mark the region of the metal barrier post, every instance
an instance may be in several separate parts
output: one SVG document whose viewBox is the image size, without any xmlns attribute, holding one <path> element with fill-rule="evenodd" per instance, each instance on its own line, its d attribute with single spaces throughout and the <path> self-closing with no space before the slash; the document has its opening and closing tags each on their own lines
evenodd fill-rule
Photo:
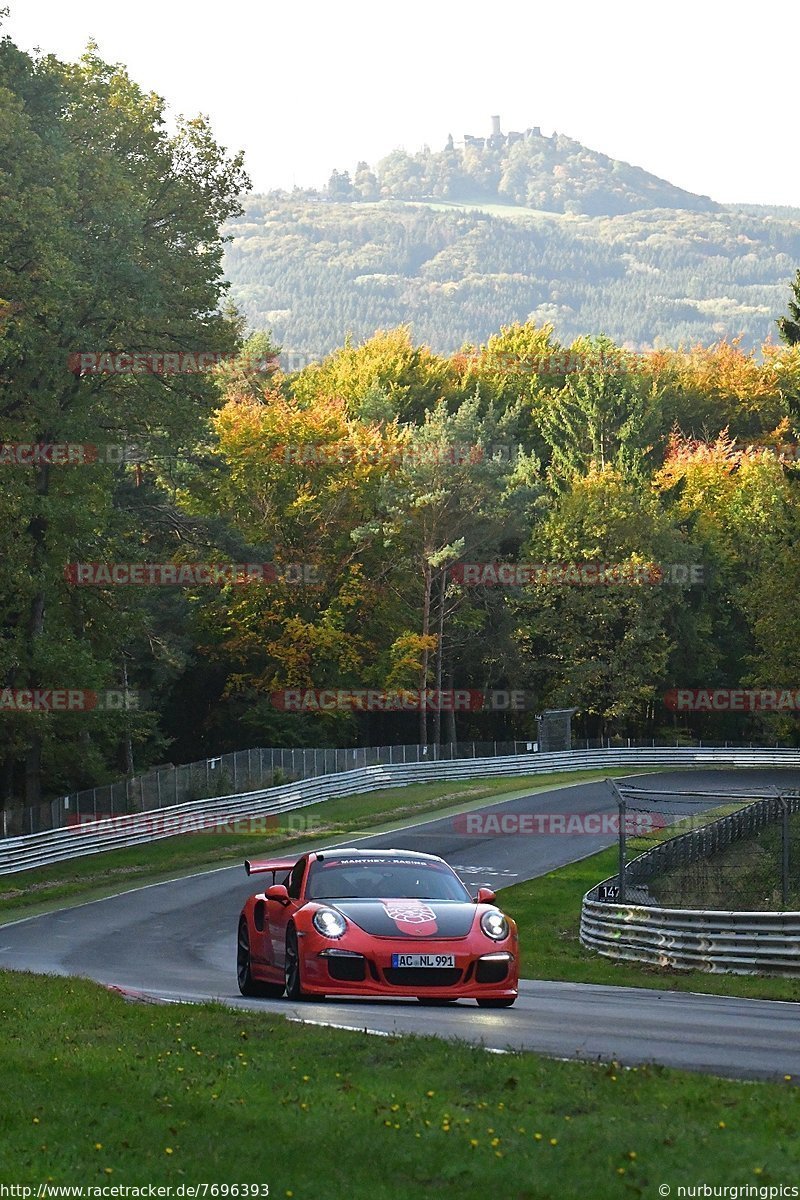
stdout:
<svg viewBox="0 0 800 1200">
<path fill-rule="evenodd" d="M 620 903 L 624 903 L 626 899 L 626 802 L 621 797 L 619 805 L 619 889 L 618 899 Z"/>
<path fill-rule="evenodd" d="M 626 898 L 626 811 L 627 805 L 624 797 L 615 783 L 612 779 L 606 778 L 605 782 L 616 797 L 618 806 L 619 833 L 618 838 L 618 902 L 624 903 Z"/>
<path fill-rule="evenodd" d="M 788 910 L 789 902 L 789 871 L 790 867 L 789 846 L 790 830 L 789 826 L 790 806 L 788 797 L 783 793 L 780 798 L 782 806 L 782 902 L 784 911 Z"/>
</svg>

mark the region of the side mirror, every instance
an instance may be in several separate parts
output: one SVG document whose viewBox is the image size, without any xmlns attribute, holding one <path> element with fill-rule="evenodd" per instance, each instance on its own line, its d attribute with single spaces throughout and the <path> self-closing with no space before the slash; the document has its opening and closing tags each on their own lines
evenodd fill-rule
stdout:
<svg viewBox="0 0 800 1200">
<path fill-rule="evenodd" d="M 267 900 L 272 900 L 284 906 L 290 904 L 290 899 L 287 888 L 284 884 L 273 884 L 267 889 L 265 893 Z"/>
<path fill-rule="evenodd" d="M 487 887 L 480 887 L 474 902 L 477 904 L 484 903 L 493 903 L 496 898 L 495 892 L 491 889 Z"/>
</svg>

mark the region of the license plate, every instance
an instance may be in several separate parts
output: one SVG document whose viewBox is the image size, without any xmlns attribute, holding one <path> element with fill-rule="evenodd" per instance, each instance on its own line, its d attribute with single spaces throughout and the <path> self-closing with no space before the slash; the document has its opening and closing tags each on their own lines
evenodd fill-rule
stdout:
<svg viewBox="0 0 800 1200">
<path fill-rule="evenodd" d="M 392 957 L 392 968 L 399 968 L 410 967 L 417 968 L 451 968 L 455 966 L 455 956 L 451 954 L 404 954 L 394 953 Z"/>
</svg>

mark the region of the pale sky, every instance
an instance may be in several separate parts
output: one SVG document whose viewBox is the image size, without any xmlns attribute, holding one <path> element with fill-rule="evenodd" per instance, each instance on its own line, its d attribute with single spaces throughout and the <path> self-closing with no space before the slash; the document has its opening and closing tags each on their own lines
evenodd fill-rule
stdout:
<svg viewBox="0 0 800 1200">
<path fill-rule="evenodd" d="M 12 8 L 4 30 L 25 50 L 38 46 L 66 60 L 77 58 L 91 36 L 107 60 L 123 62 L 140 85 L 165 97 L 175 112 L 209 114 L 218 140 L 231 149 L 243 149 L 255 190 L 325 184 L 333 167 L 352 170 L 360 158 L 373 163 L 395 147 L 439 149 L 451 133 L 489 134 L 491 114 L 500 114 L 504 132 L 536 125 L 574 137 L 591 148 L 642 167 L 675 184 L 721 201 L 800 205 L 800 175 L 797 152 L 797 48 L 800 43 L 800 4 L 787 0 L 758 5 L 742 0 L 674 0 L 660 7 L 647 0 L 582 0 L 545 6 L 535 0 L 502 5 L 464 0 L 405 0 L 392 6 L 377 0 L 291 0 L 278 6 L 268 0 L 240 0 L 236 3 L 170 0 L 3 0 Z"/>
</svg>

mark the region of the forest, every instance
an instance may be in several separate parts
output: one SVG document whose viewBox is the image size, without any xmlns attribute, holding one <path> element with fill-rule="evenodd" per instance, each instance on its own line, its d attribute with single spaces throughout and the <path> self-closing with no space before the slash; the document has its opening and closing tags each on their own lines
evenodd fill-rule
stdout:
<svg viewBox="0 0 800 1200">
<path fill-rule="evenodd" d="M 764 268 L 765 345 L 718 336 L 699 343 L 642 348 L 634 317 L 650 304 L 644 281 L 630 300 L 630 335 L 612 337 L 598 305 L 593 330 L 573 337 L 546 307 L 532 316 L 506 299 L 536 271 L 588 296 L 584 259 L 565 241 L 525 232 L 536 252 L 517 260 L 517 227 L 475 214 L 442 216 L 427 208 L 350 206 L 359 249 L 335 236 L 342 209 L 321 199 L 278 203 L 250 197 L 242 158 L 221 148 L 201 118 L 167 131 L 159 101 L 90 49 L 76 65 L 26 54 L 6 39 L 0 43 L 3 112 L 0 203 L 0 791 L 4 804 L 29 803 L 171 760 L 177 763 L 247 746 L 338 746 L 532 735 L 537 711 L 571 706 L 585 736 L 694 737 L 798 743 L 797 714 L 790 703 L 717 711 L 676 707 L 678 692 L 797 688 L 800 651 L 800 502 L 800 274 L 789 289 L 800 255 L 792 218 L 774 222 L 771 236 L 785 257 L 783 286 Z M 283 247 L 273 258 L 253 244 L 250 262 L 292 263 L 273 299 L 337 315 L 341 336 L 302 363 L 249 313 L 229 263 L 271 221 Z M 447 260 L 472 253 L 486 333 L 463 336 L 467 293 L 449 304 L 446 347 L 373 283 L 365 286 L 364 325 L 350 325 L 345 282 L 393 263 L 392 275 L 421 270 L 432 323 L 453 280 Z M 429 691 L 519 694 L 525 703 L 494 710 L 442 704 L 432 712 L 353 703 L 353 695 L 398 696 Z M 677 222 L 724 220 L 716 245 L 755 233 L 760 217 L 675 209 Z M 123 696 L 125 703 L 54 704 L 54 694 Z M 286 702 L 322 693 L 350 696 L 339 705 Z M 649 254 L 669 257 L 656 232 Z M 478 283 L 477 266 L 505 283 Z M 648 220 L 629 213 L 590 220 Z M 329 300 L 315 290 L 327 271 Z M 20 696 L 52 698 L 27 707 Z"/>
<path fill-rule="evenodd" d="M 232 296 L 253 330 L 270 331 L 283 348 L 284 366 L 296 367 L 333 350 L 349 335 L 360 341 L 379 327 L 410 326 L 415 339 L 446 355 L 466 344 L 479 345 L 507 322 L 552 324 L 562 342 L 603 333 L 629 349 L 676 348 L 736 339 L 749 351 L 775 336 L 775 313 L 780 312 L 800 254 L 800 211 L 737 207 L 698 211 L 676 208 L 646 208 L 613 216 L 565 215 L 485 202 L 408 201 L 340 202 L 288 195 L 247 196 L 244 213 L 229 223 L 224 261 Z"/>
<path fill-rule="evenodd" d="M 410 325 L 415 337 L 440 353 L 452 353 L 466 343 L 479 344 L 508 321 L 551 323 L 562 340 L 602 333 L 634 350 L 738 339 L 746 349 L 757 348 L 774 333 L 774 318 L 800 255 L 800 209 L 720 204 L 677 187 L 633 165 L 613 159 L 561 134 L 545 135 L 536 128 L 448 142 L 442 151 L 395 149 L 372 168 L 362 160 L 352 172 L 334 169 L 325 189 L 302 188 L 246 197 L 243 213 L 229 223 L 225 266 L 234 299 L 254 330 L 270 330 L 283 347 L 284 364 L 295 366 L 333 350 L 347 336 L 364 339 L 378 326 Z"/>
</svg>

